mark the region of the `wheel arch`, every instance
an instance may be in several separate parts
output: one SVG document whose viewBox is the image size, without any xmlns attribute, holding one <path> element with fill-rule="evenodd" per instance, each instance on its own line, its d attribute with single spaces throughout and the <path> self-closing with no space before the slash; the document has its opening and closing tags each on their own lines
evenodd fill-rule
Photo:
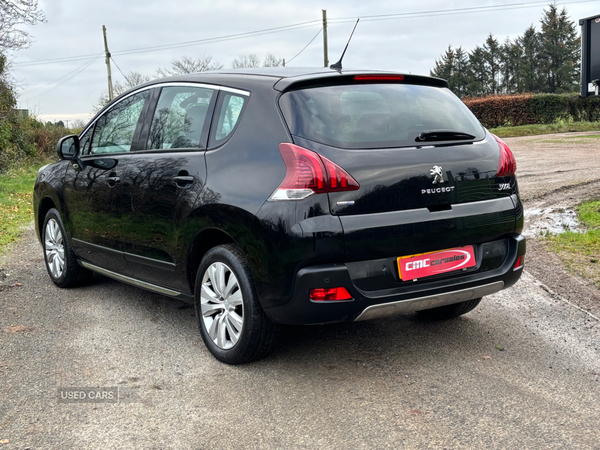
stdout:
<svg viewBox="0 0 600 450">
<path fill-rule="evenodd" d="M 234 238 L 221 229 L 212 227 L 203 230 L 196 234 L 188 247 L 186 277 L 190 292 L 194 292 L 194 289 L 196 273 L 204 256 L 211 249 L 217 246 L 227 244 L 233 244 L 238 245 Z"/>
</svg>

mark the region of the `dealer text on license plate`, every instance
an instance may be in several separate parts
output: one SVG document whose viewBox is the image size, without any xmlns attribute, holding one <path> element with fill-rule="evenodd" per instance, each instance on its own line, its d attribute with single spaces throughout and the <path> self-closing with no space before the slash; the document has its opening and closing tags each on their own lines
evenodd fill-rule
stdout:
<svg viewBox="0 0 600 450">
<path fill-rule="evenodd" d="M 415 255 L 400 257 L 397 260 L 401 280 L 407 281 L 439 274 L 460 270 L 476 266 L 476 263 L 473 246 L 468 246 Z"/>
</svg>

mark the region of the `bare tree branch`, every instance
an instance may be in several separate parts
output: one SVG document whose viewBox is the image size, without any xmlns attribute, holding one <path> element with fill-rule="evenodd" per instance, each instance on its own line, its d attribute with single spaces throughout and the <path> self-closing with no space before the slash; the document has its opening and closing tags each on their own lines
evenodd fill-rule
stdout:
<svg viewBox="0 0 600 450">
<path fill-rule="evenodd" d="M 187 56 L 183 56 L 181 59 L 172 61 L 172 66 L 170 69 L 164 68 L 159 68 L 157 71 L 157 76 L 162 78 L 163 77 L 174 76 L 179 75 L 217 70 L 221 69 L 223 65 L 213 60 L 212 56 L 202 56 L 198 58 L 191 58 Z"/>
<path fill-rule="evenodd" d="M 17 50 L 28 47 L 33 39 L 29 33 L 18 28 L 21 25 L 34 25 L 40 22 L 45 22 L 46 20 L 43 12 L 39 9 L 37 0 L 0 0 L 0 49 L 5 50 Z"/>
</svg>

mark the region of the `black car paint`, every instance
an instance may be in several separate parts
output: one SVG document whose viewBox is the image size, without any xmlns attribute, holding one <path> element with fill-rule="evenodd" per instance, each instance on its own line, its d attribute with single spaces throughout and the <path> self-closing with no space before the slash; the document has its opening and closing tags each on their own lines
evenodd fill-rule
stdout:
<svg viewBox="0 0 600 450">
<path fill-rule="evenodd" d="M 420 190 L 431 183 L 427 170 L 435 162 L 446 166 L 457 187 L 461 177 L 476 177 L 495 170 L 499 157 L 482 154 L 471 144 L 444 144 L 427 148 L 427 159 L 416 174 L 385 163 L 380 157 L 359 159 L 360 164 L 352 163 L 356 150 L 345 152 L 291 136 L 277 104 L 282 90 L 299 88 L 308 84 L 348 83 L 348 74 L 329 73 L 284 77 L 273 71 L 273 76 L 226 74 L 207 74 L 169 79 L 169 83 L 202 83 L 244 90 L 251 94 L 236 131 L 226 143 L 215 148 L 160 151 L 145 151 L 144 146 L 160 82 L 148 83 L 153 94 L 143 110 L 132 152 L 99 157 L 82 155 L 76 162 L 63 160 L 41 170 L 33 196 L 38 236 L 45 211 L 52 205 L 60 211 L 69 239 L 77 241 L 76 252 L 81 259 L 134 278 L 174 289 L 184 299 L 192 299 L 195 272 L 203 253 L 215 245 L 234 241 L 247 257 L 262 306 L 269 317 L 281 323 L 320 323 L 354 319 L 365 305 L 448 289 L 453 285 L 469 285 L 502 278 L 508 287 L 521 275 L 511 270 L 517 255 L 525 254 L 525 241 L 519 237 L 524 222 L 515 177 L 500 180 L 482 176 L 483 198 L 456 190 L 448 195 L 431 196 L 424 202 Z M 452 274 L 409 286 L 391 275 L 391 286 L 371 297 L 355 285 L 369 286 L 369 281 L 353 281 L 353 265 L 375 266 L 384 258 L 389 275 L 395 272 L 395 257 L 473 243 L 480 252 L 483 244 L 504 239 L 510 241 L 501 267 L 485 270 L 480 266 L 467 274 Z M 298 202 L 266 201 L 287 173 L 276 144 L 289 141 L 317 150 L 357 177 L 362 189 L 348 193 L 317 194 Z M 308 289 L 336 279 L 345 282 L 356 301 L 343 304 L 315 304 L 308 301 Z M 494 199 L 500 200 L 465 218 L 456 203 Z M 453 161 L 451 150 L 458 148 L 472 155 L 479 167 L 466 168 Z M 73 213 L 103 216 L 85 230 L 73 226 Z M 392 208 L 378 197 L 411 192 L 400 209 L 396 203 Z M 445 86 L 444 82 L 423 77 L 412 77 L 413 82 Z M 502 194 L 492 189 L 499 182 L 511 183 L 512 191 Z M 122 225 L 122 217 L 140 217 L 135 227 Z M 193 176 L 193 183 L 175 183 L 176 176 Z M 368 177 L 374 169 L 385 172 L 380 181 Z M 92 202 L 86 191 L 104 196 L 103 201 Z M 354 206 L 337 206 L 337 202 L 353 198 Z M 84 208 L 72 211 L 73 196 Z M 116 176 L 122 180 L 112 187 L 107 179 Z M 490 135 L 485 136 L 490 145 L 495 145 Z M 149 189 L 155 195 L 145 200 Z"/>
</svg>

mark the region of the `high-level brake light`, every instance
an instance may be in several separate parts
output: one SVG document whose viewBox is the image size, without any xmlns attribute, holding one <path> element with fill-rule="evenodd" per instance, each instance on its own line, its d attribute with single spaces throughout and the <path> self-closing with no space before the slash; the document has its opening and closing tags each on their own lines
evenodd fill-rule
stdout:
<svg viewBox="0 0 600 450">
<path fill-rule="evenodd" d="M 515 175 L 517 168 L 516 161 L 512 152 L 506 143 L 502 139 L 495 135 L 493 135 L 499 146 L 500 152 L 500 158 L 497 170 L 496 176 L 501 177 Z"/>
<path fill-rule="evenodd" d="M 354 78 L 355 81 L 368 81 L 366 82 L 378 81 L 399 82 L 403 81 L 405 77 L 402 75 L 356 75 Z"/>
<path fill-rule="evenodd" d="M 286 167 L 286 176 L 282 182 L 269 199 L 274 200 L 301 200 L 317 193 L 324 193 L 357 190 L 360 186 L 352 176 L 339 166 L 328 159 L 312 151 L 290 143 L 280 143 L 279 148 Z"/>
</svg>

